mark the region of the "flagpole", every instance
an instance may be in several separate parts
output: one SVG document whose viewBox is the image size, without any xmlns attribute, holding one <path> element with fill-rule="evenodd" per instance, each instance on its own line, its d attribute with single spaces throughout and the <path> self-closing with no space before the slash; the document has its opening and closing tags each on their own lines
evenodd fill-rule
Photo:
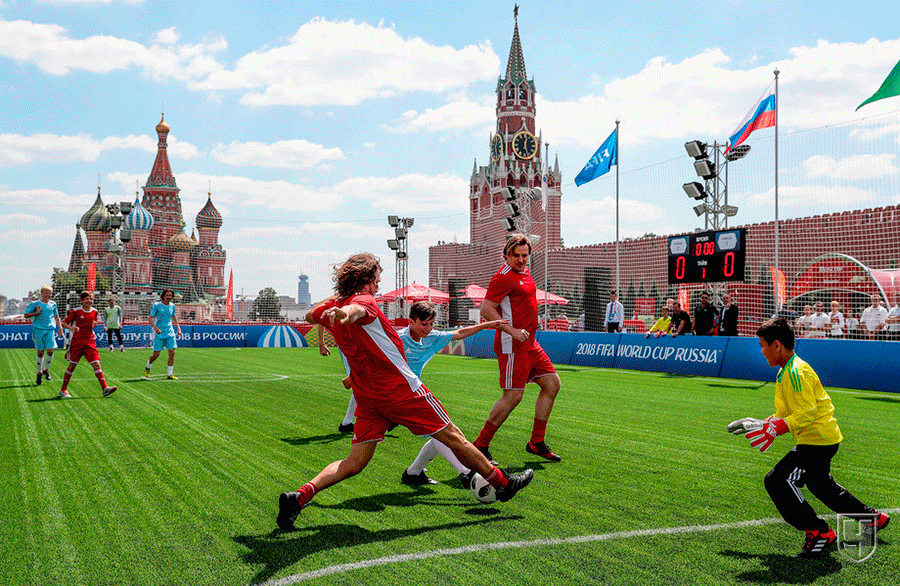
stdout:
<svg viewBox="0 0 900 586">
<path fill-rule="evenodd" d="M 775 80 L 775 148 L 774 152 L 775 156 L 775 211 L 774 234 L 775 256 L 775 268 L 779 269 L 779 224 L 778 191 L 779 184 L 778 161 L 778 112 L 779 98 L 778 83 L 779 69 L 774 70 Z"/>
<path fill-rule="evenodd" d="M 620 250 L 619 227 L 619 169 L 620 165 L 619 144 L 619 126 L 620 122 L 617 118 L 616 123 L 616 179 L 616 285 L 615 289 L 621 295 L 620 286 Z"/>
<path fill-rule="evenodd" d="M 547 328 L 548 312 L 548 305 L 547 294 L 549 291 L 549 277 L 548 254 L 548 222 L 549 194 L 542 193 L 542 197 L 546 198 L 547 204 L 543 211 L 544 215 L 544 265 L 545 273 L 544 278 L 545 292 L 544 315 L 544 327 Z M 545 157 L 543 162 L 544 170 L 542 177 L 548 177 L 549 153 L 549 143 L 545 143 Z M 545 191 L 548 186 L 544 185 Z"/>
</svg>

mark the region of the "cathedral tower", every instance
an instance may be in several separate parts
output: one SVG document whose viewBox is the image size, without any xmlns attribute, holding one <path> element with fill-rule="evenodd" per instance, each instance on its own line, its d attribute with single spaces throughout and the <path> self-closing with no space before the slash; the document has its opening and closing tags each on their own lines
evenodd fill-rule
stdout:
<svg viewBox="0 0 900 586">
<path fill-rule="evenodd" d="M 145 186 L 142 205 L 152 216 L 154 220 L 149 237 L 149 245 L 153 255 L 152 272 L 152 281 L 155 288 L 159 289 L 171 286 L 169 271 L 172 263 L 172 251 L 169 245 L 170 239 L 181 231 L 183 220 L 179 189 L 173 176 L 167 154 L 167 139 L 170 128 L 163 116 L 156 128 L 158 139 L 158 152 L 151 173 Z"/>
</svg>

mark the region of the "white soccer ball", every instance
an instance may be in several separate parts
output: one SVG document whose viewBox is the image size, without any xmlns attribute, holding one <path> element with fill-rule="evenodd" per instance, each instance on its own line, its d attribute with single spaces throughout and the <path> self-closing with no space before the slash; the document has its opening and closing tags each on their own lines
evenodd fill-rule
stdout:
<svg viewBox="0 0 900 586">
<path fill-rule="evenodd" d="M 471 481 L 471 489 L 473 494 L 477 500 L 483 503 L 492 503 L 497 501 L 496 489 L 482 477 L 479 473 L 475 473 Z"/>
</svg>

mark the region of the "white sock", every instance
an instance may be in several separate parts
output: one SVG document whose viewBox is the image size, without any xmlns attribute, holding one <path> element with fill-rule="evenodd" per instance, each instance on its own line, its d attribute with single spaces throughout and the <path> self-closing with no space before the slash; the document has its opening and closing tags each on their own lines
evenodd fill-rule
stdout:
<svg viewBox="0 0 900 586">
<path fill-rule="evenodd" d="M 48 370 L 51 364 L 53 358 L 52 354 L 46 353 L 44 359 L 44 365 L 42 370 Z"/>
<path fill-rule="evenodd" d="M 42 363 L 43 365 L 43 356 L 38 356 L 36 360 L 37 373 L 39 374 L 42 372 L 43 368 Z"/>
<path fill-rule="evenodd" d="M 351 423 L 355 414 L 356 407 L 357 403 L 354 395 L 351 392 L 351 398 L 350 398 L 345 416 L 340 425 L 347 425 Z"/>
<path fill-rule="evenodd" d="M 437 440 L 432 440 L 438 453 L 442 456 L 456 469 L 459 474 L 468 474 L 471 470 L 462 464 L 448 446 Z"/>
<path fill-rule="evenodd" d="M 438 454 L 436 445 L 440 443 L 432 438 L 426 442 L 413 462 L 407 470 L 407 473 L 414 476 L 423 472 L 427 466 Z"/>
<path fill-rule="evenodd" d="M 145 367 L 145 369 L 149 371 L 151 369 L 152 365 L 152 363 L 148 361 Z"/>
<path fill-rule="evenodd" d="M 168 366 L 167 369 L 167 374 L 168 376 L 172 376 L 173 374 L 174 366 Z"/>
</svg>

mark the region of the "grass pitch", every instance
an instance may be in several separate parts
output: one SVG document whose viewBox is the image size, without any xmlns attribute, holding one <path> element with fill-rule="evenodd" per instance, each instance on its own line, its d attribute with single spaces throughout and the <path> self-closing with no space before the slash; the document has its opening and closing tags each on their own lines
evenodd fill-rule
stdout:
<svg viewBox="0 0 900 586">
<path fill-rule="evenodd" d="M 523 452 L 532 425 L 534 385 L 492 443 L 492 453 L 506 466 L 535 468 L 535 481 L 507 504 L 482 505 L 458 485 L 455 470 L 439 458 L 428 469 L 440 485 L 412 490 L 398 480 L 423 443 L 401 427 L 389 433 L 364 473 L 319 494 L 297 519 L 298 533 L 282 534 L 274 530 L 278 493 L 298 488 L 325 465 L 347 454 L 349 437 L 336 432 L 350 394 L 339 384 L 343 371 L 338 355 L 320 357 L 315 349 L 179 349 L 175 381 L 165 381 L 165 356 L 155 363 L 151 382 L 139 380 L 149 350 L 101 353 L 106 379 L 120 390 L 105 400 L 87 363 L 81 362 L 69 387 L 75 399 L 56 400 L 64 364 L 59 353 L 52 367 L 54 381 L 35 387 L 33 350 L 0 350 L 0 585 L 243 585 L 273 583 L 389 585 L 404 584 L 678 584 L 812 584 L 895 585 L 900 583 L 899 518 L 882 534 L 872 559 L 855 564 L 836 552 L 821 561 L 795 561 L 803 535 L 781 522 L 762 485 L 762 477 L 792 444 L 783 437 L 764 455 L 723 430 L 728 421 L 741 417 L 771 414 L 773 384 L 560 366 L 563 385 L 548 430 L 548 442 L 564 461 L 553 465 Z M 900 507 L 897 452 L 900 441 L 900 395 L 831 390 L 837 417 L 846 438 L 832 465 L 835 478 L 865 502 L 883 510 Z M 438 355 L 426 368 L 424 379 L 468 438 L 475 438 L 498 395 L 496 361 Z M 810 496 L 820 514 L 831 513 Z"/>
</svg>

